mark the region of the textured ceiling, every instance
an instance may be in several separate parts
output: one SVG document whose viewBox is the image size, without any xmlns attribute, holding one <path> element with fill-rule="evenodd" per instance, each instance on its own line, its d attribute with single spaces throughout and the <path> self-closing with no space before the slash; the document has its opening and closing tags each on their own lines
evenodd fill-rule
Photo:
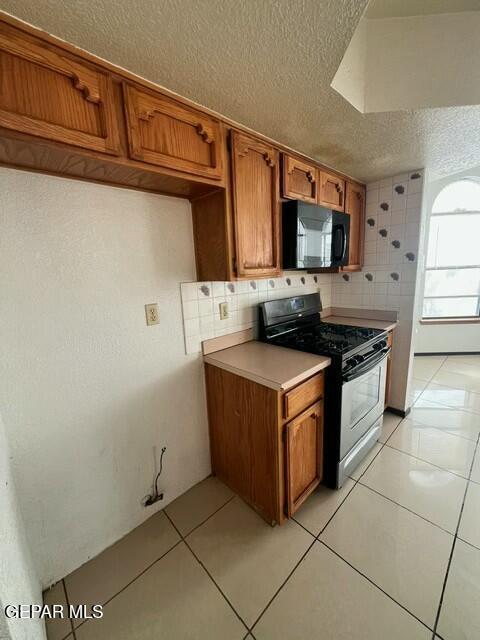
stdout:
<svg viewBox="0 0 480 640">
<path fill-rule="evenodd" d="M 145 77 L 360 179 L 369 180 L 428 165 L 436 174 L 455 172 L 480 164 L 480 106 L 370 114 L 361 114 L 329 87 L 368 0 L 139 0 L 135 2 L 109 0 L 0 0 L 0 8 L 66 40 Z"/>
<path fill-rule="evenodd" d="M 369 19 L 374 19 L 392 17 L 401 17 L 447 13 L 452 13 L 468 11 L 480 11 L 480 0 L 371 0 L 366 11 L 365 16 Z"/>
</svg>

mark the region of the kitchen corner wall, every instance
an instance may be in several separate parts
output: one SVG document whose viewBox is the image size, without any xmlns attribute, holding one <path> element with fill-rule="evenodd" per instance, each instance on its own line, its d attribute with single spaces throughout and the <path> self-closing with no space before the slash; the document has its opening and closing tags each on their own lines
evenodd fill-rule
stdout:
<svg viewBox="0 0 480 640">
<path fill-rule="evenodd" d="M 32 173 L 0 168 L 1 211 L 0 266 L 1 316 L 0 405 L 11 454 L 11 466 L 17 490 L 17 505 L 20 509 L 39 582 L 45 588 L 106 548 L 211 472 L 202 362 L 198 357 L 185 356 L 179 283 L 195 277 L 191 206 L 186 200 Z M 161 446 L 167 447 L 160 483 L 166 500 L 146 510 L 141 500 L 151 489 Z M 144 304 L 158 301 L 160 324 L 146 327 Z"/>
<path fill-rule="evenodd" d="M 320 292 L 322 303 L 324 309 L 331 306 L 332 274 L 322 274 L 314 275 L 296 271 L 294 272 L 284 272 L 283 276 L 277 278 L 246 281 L 224 282 L 185 282 L 181 286 L 185 347 L 187 355 L 201 352 L 201 341 L 253 327 L 255 336 L 257 334 L 258 314 L 258 304 L 264 301 L 311 293 Z M 220 320 L 219 305 L 224 302 L 228 303 L 229 315 L 225 320 Z"/>
<path fill-rule="evenodd" d="M 411 398 L 408 393 L 407 384 L 412 356 L 412 333 L 414 310 L 415 284 L 417 275 L 418 250 L 422 209 L 423 171 L 415 170 L 410 172 L 384 179 L 367 185 L 365 232 L 365 257 L 362 272 L 334 274 L 332 288 L 332 306 L 376 310 L 392 310 L 398 313 L 398 325 L 394 334 L 392 379 L 390 406 L 403 411 L 411 405 Z"/>
</svg>

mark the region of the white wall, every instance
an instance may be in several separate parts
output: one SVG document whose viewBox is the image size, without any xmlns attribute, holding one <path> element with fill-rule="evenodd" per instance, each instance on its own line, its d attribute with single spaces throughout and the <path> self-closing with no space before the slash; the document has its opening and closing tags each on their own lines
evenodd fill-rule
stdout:
<svg viewBox="0 0 480 640">
<path fill-rule="evenodd" d="M 423 171 L 412 171 L 407 173 L 387 178 L 367 185 L 366 219 L 365 224 L 365 256 L 362 271 L 350 274 L 334 274 L 333 279 L 332 305 L 337 308 L 345 307 L 371 310 L 374 317 L 376 309 L 396 311 L 398 315 L 398 325 L 395 330 L 392 359 L 392 375 L 389 406 L 403 411 L 412 404 L 408 391 L 409 373 L 411 369 L 414 308 L 418 259 L 418 248 L 422 215 Z"/>
<path fill-rule="evenodd" d="M 2 348 L 0 402 L 12 453 L 12 465 L 36 568 L 43 587 L 62 577 L 104 549 L 210 472 L 202 364 L 198 357 L 185 356 L 179 282 L 195 279 L 194 256 L 190 204 L 183 200 L 1 168 L 0 172 L 1 212 L 0 263 L 1 316 L 0 337 Z M 166 501 L 146 511 L 141 505 L 141 498 L 150 490 L 154 468 L 154 446 L 158 455 L 161 445 L 167 445 L 161 488 L 165 490 Z M 159 302 L 160 325 L 149 327 L 145 325 L 144 303 Z"/>
<path fill-rule="evenodd" d="M 427 247 L 430 216 L 433 204 L 437 196 L 446 185 L 453 181 L 468 177 L 474 177 L 480 179 L 480 166 L 469 170 L 441 178 L 426 175 L 424 206 L 425 210 L 425 227 L 422 236 L 420 251 L 420 269 L 418 285 L 419 298 L 416 306 L 415 329 L 415 353 L 424 353 L 467 352 L 480 352 L 480 323 L 472 324 L 424 324 L 420 322 L 422 314 L 424 283 L 424 269 Z"/>
<path fill-rule="evenodd" d="M 347 49 L 331 86 L 363 113 L 381 112 L 430 107 L 441 107 L 478 104 L 480 100 L 480 49 L 478 45 L 478 34 L 480 30 L 480 11 L 463 12 L 376 19 L 362 18 Z"/>
<path fill-rule="evenodd" d="M 41 603 L 42 597 L 40 583 L 35 573 L 26 539 L 24 525 L 20 511 L 21 505 L 18 498 L 10 466 L 10 453 L 1 416 L 0 417 L 0 571 L 0 604 L 2 611 L 0 615 L 0 638 L 7 640 L 42 640 L 45 636 L 43 622 L 38 620 L 18 619 L 6 619 L 3 615 L 3 610 L 6 605 L 24 603 L 28 604 Z"/>
</svg>

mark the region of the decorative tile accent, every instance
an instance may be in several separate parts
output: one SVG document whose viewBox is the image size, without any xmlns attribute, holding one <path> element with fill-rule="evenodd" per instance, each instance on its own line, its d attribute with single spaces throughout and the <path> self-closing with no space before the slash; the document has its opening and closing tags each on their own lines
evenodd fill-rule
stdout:
<svg viewBox="0 0 480 640">
<path fill-rule="evenodd" d="M 187 354 L 199 354 L 203 340 L 232 333 L 252 327 L 256 336 L 258 317 L 258 304 L 267 300 L 317 292 L 320 291 L 324 308 L 331 307 L 332 291 L 332 274 L 311 275 L 304 272 L 295 272 L 279 278 L 230 282 L 194 282 L 181 284 L 182 309 L 185 340 L 185 349 Z M 228 319 L 220 320 L 219 304 L 228 303 Z"/>
<path fill-rule="evenodd" d="M 203 295 L 207 297 L 210 296 L 210 289 L 208 286 L 204 285 L 200 287 L 200 291 L 201 291 Z"/>
<path fill-rule="evenodd" d="M 332 279 L 332 296 L 333 306 L 338 307 L 389 310 L 397 310 L 399 315 L 399 325 L 396 330 L 394 348 L 406 353 L 410 349 L 416 274 L 423 187 L 423 171 L 415 170 L 384 179 L 367 185 L 364 263 L 363 274 L 356 273 L 350 274 L 350 281 L 342 274 L 333 274 Z M 405 391 L 402 386 L 408 367 L 407 359 L 400 357 L 394 367 L 392 381 L 393 406 L 404 409 Z M 369 280 L 366 274 L 372 274 L 373 280 Z"/>
</svg>

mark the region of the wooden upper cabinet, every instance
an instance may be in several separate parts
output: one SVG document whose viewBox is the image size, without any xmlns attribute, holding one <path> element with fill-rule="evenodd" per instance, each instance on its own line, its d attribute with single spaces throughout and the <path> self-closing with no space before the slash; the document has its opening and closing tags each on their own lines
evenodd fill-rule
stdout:
<svg viewBox="0 0 480 640">
<path fill-rule="evenodd" d="M 346 195 L 345 212 L 350 215 L 349 265 L 341 269 L 348 271 L 360 271 L 363 264 L 364 243 L 365 197 L 365 187 L 357 183 L 347 181 L 346 188 Z"/>
<path fill-rule="evenodd" d="M 307 163 L 287 154 L 283 154 L 282 191 L 282 197 L 290 199 L 296 199 L 312 203 L 317 203 L 318 185 L 318 169 L 313 165 Z"/>
<path fill-rule="evenodd" d="M 221 131 L 219 121 L 201 112 L 183 105 L 165 96 L 128 84 L 124 84 L 124 95 L 129 147 L 129 154 L 131 158 L 166 168 L 215 179 L 222 179 L 222 164 Z"/>
<path fill-rule="evenodd" d="M 233 131 L 231 143 L 233 209 L 237 277 L 249 277 L 275 275 L 280 271 L 279 227 L 280 211 L 279 188 L 279 153 L 274 147 L 253 137 Z"/>
<path fill-rule="evenodd" d="M 321 170 L 320 173 L 320 182 L 318 203 L 328 208 L 343 212 L 345 205 L 345 180 L 332 173 Z"/>
<path fill-rule="evenodd" d="M 23 133 L 99 152 L 117 155 L 120 147 L 114 100 L 112 79 L 109 75 L 84 62 L 64 54 L 61 49 L 55 49 L 35 38 L 28 38 L 7 24 L 0 23 L 0 126 Z"/>
<path fill-rule="evenodd" d="M 323 403 L 319 401 L 285 426 L 285 441 L 287 504 L 287 513 L 289 517 L 293 515 L 322 480 L 323 472 Z"/>
</svg>

